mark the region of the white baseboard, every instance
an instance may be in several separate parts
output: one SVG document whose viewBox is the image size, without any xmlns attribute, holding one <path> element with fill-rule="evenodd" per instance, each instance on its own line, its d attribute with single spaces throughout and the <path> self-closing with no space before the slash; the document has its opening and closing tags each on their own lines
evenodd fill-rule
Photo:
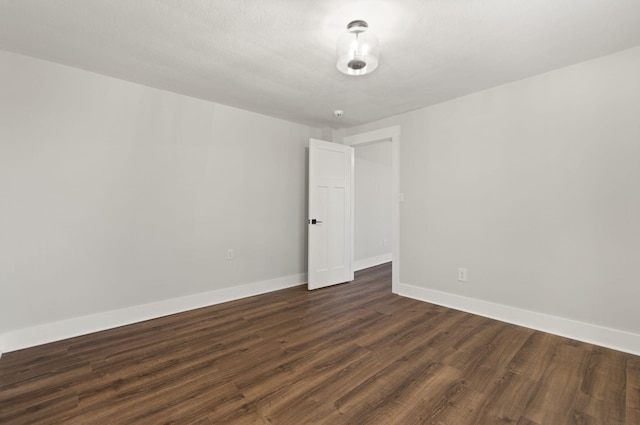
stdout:
<svg viewBox="0 0 640 425">
<path fill-rule="evenodd" d="M 0 352 L 8 352 L 78 336 L 126 325 L 186 311 L 270 292 L 300 285 L 306 283 L 307 279 L 306 274 L 299 274 L 232 287 L 146 304 L 50 323 L 14 330 L 0 335 Z"/>
<path fill-rule="evenodd" d="M 356 260 L 354 263 L 354 271 L 357 271 L 382 264 L 392 261 L 392 253 L 387 253 L 381 255 L 364 259 Z"/>
<path fill-rule="evenodd" d="M 640 355 L 640 335 L 633 333 L 550 315 L 457 295 L 401 283 L 399 287 L 399 295 L 455 309 L 557 335 L 601 346 L 636 355 Z"/>
</svg>

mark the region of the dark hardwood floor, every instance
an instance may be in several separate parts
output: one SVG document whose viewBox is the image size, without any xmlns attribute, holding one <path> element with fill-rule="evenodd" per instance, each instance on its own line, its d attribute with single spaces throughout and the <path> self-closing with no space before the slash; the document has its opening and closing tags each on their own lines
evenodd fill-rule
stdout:
<svg viewBox="0 0 640 425">
<path fill-rule="evenodd" d="M 110 424 L 174 424 L 197 425 L 224 424 L 350 424 L 552 425 L 575 424 L 640 425 L 640 357 L 393 295 L 390 290 L 390 264 L 360 272 L 352 283 L 309 292 L 302 286 L 10 353 L 0 358 L 0 424 Z"/>
</svg>

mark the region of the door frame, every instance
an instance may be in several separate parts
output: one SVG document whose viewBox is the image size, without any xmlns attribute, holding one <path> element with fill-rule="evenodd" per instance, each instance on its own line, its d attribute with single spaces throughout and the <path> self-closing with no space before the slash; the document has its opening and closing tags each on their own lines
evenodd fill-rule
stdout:
<svg viewBox="0 0 640 425">
<path fill-rule="evenodd" d="M 400 126 L 393 126 L 382 129 L 345 136 L 343 140 L 343 144 L 351 146 L 360 146 L 385 141 L 391 141 L 392 159 L 392 225 L 391 229 L 392 233 L 392 292 L 398 295 L 400 280 L 400 203 L 404 202 L 404 197 L 400 190 L 399 156 L 400 150 Z M 352 247 L 352 265 L 355 261 L 354 256 L 355 252 L 353 247 L 355 234 L 355 214 L 352 214 L 351 221 L 352 219 L 352 237 L 351 241 Z M 352 207 L 352 211 L 354 211 L 354 196 L 351 197 Z"/>
</svg>

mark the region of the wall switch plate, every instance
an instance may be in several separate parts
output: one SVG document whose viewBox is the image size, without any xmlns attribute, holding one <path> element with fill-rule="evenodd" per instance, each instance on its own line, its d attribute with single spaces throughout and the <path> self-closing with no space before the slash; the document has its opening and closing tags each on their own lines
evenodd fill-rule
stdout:
<svg viewBox="0 0 640 425">
<path fill-rule="evenodd" d="M 458 269 L 458 281 L 465 282 L 467 282 L 468 278 L 468 273 L 466 268 L 460 267 Z"/>
<path fill-rule="evenodd" d="M 234 250 L 232 249 L 227 249 L 227 260 L 232 260 L 234 257 Z"/>
</svg>

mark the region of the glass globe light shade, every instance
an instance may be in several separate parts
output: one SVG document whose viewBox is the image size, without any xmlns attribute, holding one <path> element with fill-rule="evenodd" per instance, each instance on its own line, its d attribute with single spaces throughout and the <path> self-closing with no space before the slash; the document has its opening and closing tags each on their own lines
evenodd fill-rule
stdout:
<svg viewBox="0 0 640 425">
<path fill-rule="evenodd" d="M 365 75 L 374 71 L 378 67 L 379 53 L 379 46 L 377 37 L 371 33 L 367 31 L 367 24 L 363 21 L 354 21 L 347 27 L 348 31 L 339 38 L 337 46 L 337 62 L 336 66 L 342 73 L 353 76 Z"/>
</svg>

